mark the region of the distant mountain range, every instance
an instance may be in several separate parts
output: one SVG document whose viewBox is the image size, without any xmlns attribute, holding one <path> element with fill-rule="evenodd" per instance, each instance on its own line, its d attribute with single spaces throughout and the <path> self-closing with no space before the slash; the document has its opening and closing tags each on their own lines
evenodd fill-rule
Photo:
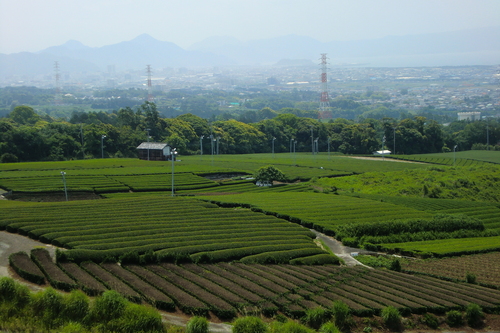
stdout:
<svg viewBox="0 0 500 333">
<path fill-rule="evenodd" d="M 85 73 L 105 71 L 108 65 L 114 65 L 117 71 L 143 69 L 150 64 L 152 68 L 183 67 L 193 68 L 198 67 L 263 65 L 318 66 L 320 53 L 328 53 L 330 66 L 362 64 L 375 67 L 385 66 L 389 67 L 484 65 L 494 65 L 500 63 L 500 26 L 479 29 L 442 33 L 402 36 L 389 36 L 378 39 L 351 41 L 336 41 L 324 43 L 309 37 L 293 35 L 243 42 L 231 37 L 212 37 L 184 49 L 171 42 L 160 41 L 146 34 L 141 35 L 131 40 L 101 47 L 88 47 L 77 41 L 71 40 L 62 45 L 50 47 L 37 53 L 24 52 L 12 54 L 0 54 L 0 76 L 53 74 L 54 61 L 58 61 L 62 71 Z"/>
</svg>

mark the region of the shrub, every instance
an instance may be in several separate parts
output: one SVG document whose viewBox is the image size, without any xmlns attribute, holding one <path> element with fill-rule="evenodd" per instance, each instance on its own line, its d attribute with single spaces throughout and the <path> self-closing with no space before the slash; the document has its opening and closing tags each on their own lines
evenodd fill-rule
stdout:
<svg viewBox="0 0 500 333">
<path fill-rule="evenodd" d="M 31 294 L 28 287 L 15 282 L 12 278 L 6 277 L 2 277 L 0 280 L 0 322 L 18 314 L 30 303 L 31 299 Z"/>
<path fill-rule="evenodd" d="M 208 320 L 204 317 L 203 317 L 196 316 L 191 318 L 188 322 L 186 326 L 186 333 L 208 333 Z"/>
<path fill-rule="evenodd" d="M 0 163 L 14 163 L 18 162 L 18 157 L 15 155 L 11 153 L 5 153 L 0 156 Z"/>
<path fill-rule="evenodd" d="M 148 250 L 140 259 L 141 259 L 141 263 L 143 264 L 158 263 L 159 259 L 157 254 L 152 250 Z"/>
<path fill-rule="evenodd" d="M 462 326 L 464 322 L 463 321 L 463 317 L 461 312 L 456 310 L 451 310 L 446 313 L 446 323 L 451 327 L 455 327 Z"/>
<path fill-rule="evenodd" d="M 6 277 L 2 277 L 0 280 L 0 303 L 13 301 L 15 298 L 16 289 L 16 285 L 15 281 L 11 278 Z"/>
<path fill-rule="evenodd" d="M 57 327 L 61 322 L 60 314 L 64 308 L 63 301 L 63 296 L 54 290 L 54 289 L 50 287 L 40 292 L 34 296 L 33 305 L 34 314 L 42 318 L 42 322 L 47 329 Z"/>
<path fill-rule="evenodd" d="M 119 319 L 113 321 L 108 325 L 111 331 L 127 333 L 146 332 L 164 332 L 161 316 L 156 310 L 152 308 L 132 303 L 128 303 L 122 315 Z"/>
<path fill-rule="evenodd" d="M 84 318 L 88 313 L 89 309 L 89 302 L 88 298 L 82 291 L 78 290 L 73 290 L 64 300 L 64 309 L 61 316 L 70 321 L 77 322 L 82 322 Z"/>
<path fill-rule="evenodd" d="M 89 314 L 89 319 L 98 323 L 106 323 L 111 320 L 119 318 L 123 313 L 126 307 L 127 302 L 126 299 L 117 292 L 113 290 L 108 290 L 95 300 L 94 304 Z"/>
<path fill-rule="evenodd" d="M 399 260 L 400 259 L 395 259 L 391 262 L 390 269 L 390 270 L 397 271 L 395 272 L 400 272 L 401 270 L 401 264 Z"/>
<path fill-rule="evenodd" d="M 58 329 L 58 332 L 63 333 L 87 333 L 88 331 L 82 324 L 73 322 L 70 322 L 63 326 Z"/>
<path fill-rule="evenodd" d="M 234 333 L 267 333 L 268 329 L 267 325 L 258 317 L 249 316 L 247 317 L 238 318 L 234 323 L 232 331 Z"/>
<path fill-rule="evenodd" d="M 119 257 L 119 261 L 123 264 L 140 264 L 140 259 L 139 254 L 135 251 L 131 251 L 133 252 L 129 252 L 125 253 Z"/>
<path fill-rule="evenodd" d="M 300 324 L 293 321 L 287 321 L 286 323 L 274 322 L 271 324 L 270 329 L 270 333 L 313 333 L 315 332 L 311 329 L 310 329 L 305 326 Z"/>
<path fill-rule="evenodd" d="M 288 321 L 288 318 L 282 314 L 277 314 L 274 319 L 275 321 L 279 322 L 284 323 Z"/>
<path fill-rule="evenodd" d="M 467 271 L 466 278 L 466 282 L 470 284 L 475 284 L 477 283 L 476 279 L 476 275 L 472 273 L 468 272 Z"/>
<path fill-rule="evenodd" d="M 381 316 L 384 323 L 387 327 L 394 330 L 398 330 L 400 328 L 401 324 L 401 315 L 398 310 L 398 309 L 392 306 L 388 306 L 388 307 L 383 308 L 381 312 Z"/>
<path fill-rule="evenodd" d="M 329 322 L 322 325 L 319 330 L 320 333 L 341 333 L 341 332 L 336 326 L 333 322 Z"/>
<path fill-rule="evenodd" d="M 467 305 L 465 315 L 466 320 L 468 325 L 472 327 L 476 327 L 480 326 L 483 322 L 484 314 L 480 306 L 474 303 L 471 303 Z"/>
<path fill-rule="evenodd" d="M 360 247 L 359 246 L 359 239 L 356 237 L 345 237 L 341 239 L 344 246 L 356 248 Z"/>
<path fill-rule="evenodd" d="M 437 317 L 429 313 L 426 313 L 422 318 L 423 323 L 427 325 L 428 327 L 433 329 L 437 329 L 439 325 L 439 321 Z"/>
<path fill-rule="evenodd" d="M 341 301 L 334 301 L 332 308 L 332 312 L 334 316 L 334 322 L 337 327 L 342 330 L 346 330 L 350 328 L 353 324 L 353 320 L 351 314 L 351 310 L 348 305 Z"/>
<path fill-rule="evenodd" d="M 321 327 L 324 323 L 330 319 L 331 315 L 331 313 L 325 309 L 321 307 L 315 307 L 317 308 L 308 309 L 306 310 L 305 315 L 301 320 L 305 325 L 307 325 L 312 328 L 317 329 Z"/>
</svg>

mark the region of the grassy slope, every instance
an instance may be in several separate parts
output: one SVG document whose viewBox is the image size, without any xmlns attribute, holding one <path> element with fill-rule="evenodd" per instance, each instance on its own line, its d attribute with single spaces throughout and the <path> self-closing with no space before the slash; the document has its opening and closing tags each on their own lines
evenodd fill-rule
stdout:
<svg viewBox="0 0 500 333">
<path fill-rule="evenodd" d="M 326 188 L 335 186 L 338 190 L 353 193 L 360 193 L 396 196 L 421 197 L 430 197 L 452 199 L 462 199 L 476 201 L 500 202 L 500 167 L 493 165 L 484 165 L 480 167 L 430 167 L 426 169 L 385 172 L 368 172 L 360 175 L 338 178 L 322 178 L 315 183 Z"/>
</svg>

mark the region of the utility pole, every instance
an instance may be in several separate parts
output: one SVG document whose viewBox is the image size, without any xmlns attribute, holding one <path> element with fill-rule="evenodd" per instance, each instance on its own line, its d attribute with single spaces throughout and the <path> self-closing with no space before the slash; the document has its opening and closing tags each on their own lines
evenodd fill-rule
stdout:
<svg viewBox="0 0 500 333">
<path fill-rule="evenodd" d="M 311 126 L 311 139 L 312 151 L 313 156 L 314 154 L 314 141 L 313 132 L 314 126 Z"/>
<path fill-rule="evenodd" d="M 146 129 L 147 133 L 147 137 L 148 149 L 147 148 L 148 157 L 147 159 L 149 162 L 150 158 L 150 153 L 149 140 L 150 138 L 149 133 L 150 129 L 148 128 Z"/>
</svg>

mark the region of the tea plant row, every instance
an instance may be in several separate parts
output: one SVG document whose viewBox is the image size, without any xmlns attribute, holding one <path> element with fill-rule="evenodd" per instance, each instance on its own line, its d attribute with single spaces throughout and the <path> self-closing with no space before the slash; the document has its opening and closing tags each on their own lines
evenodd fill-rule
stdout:
<svg viewBox="0 0 500 333">
<path fill-rule="evenodd" d="M 440 313 L 455 309 L 462 309 L 472 302 L 481 306 L 486 311 L 495 311 L 500 305 L 500 291 L 475 285 L 457 283 L 387 271 L 340 267 L 331 265 L 317 266 L 267 265 L 233 263 L 176 265 L 171 263 L 159 263 L 143 266 L 132 264 L 103 263 L 99 265 L 92 262 L 85 262 L 79 266 L 69 263 L 59 263 L 37 260 L 48 281 L 59 287 L 54 281 L 61 280 L 61 273 L 72 281 L 69 288 L 80 288 L 92 294 L 99 294 L 105 289 L 114 289 L 135 302 L 146 301 L 164 310 L 173 311 L 177 308 L 190 315 L 207 315 L 211 311 L 222 319 L 230 319 L 238 314 L 258 311 L 270 317 L 280 311 L 290 317 L 297 318 L 304 316 L 306 310 L 320 306 L 330 307 L 334 301 L 344 301 L 357 316 L 369 316 L 380 313 L 384 307 L 393 306 L 403 314 L 433 312 Z M 27 264 L 11 260 L 14 265 L 22 266 Z"/>
<path fill-rule="evenodd" d="M 457 281 L 466 281 L 469 274 L 473 274 L 475 281 L 469 281 L 500 289 L 500 252 L 493 252 L 491 253 L 481 254 L 439 259 L 415 260 L 406 262 L 402 264 L 402 269 L 409 272 L 422 274 Z"/>
<path fill-rule="evenodd" d="M 41 206 L 36 204 L 28 205 L 21 211 L 17 209 L 5 209 L 0 212 L 0 226 L 11 232 L 17 232 L 38 240 L 70 249 L 63 254 L 76 261 L 95 260 L 100 261 L 107 257 L 118 258 L 126 253 L 135 252 L 142 254 L 153 251 L 162 256 L 188 257 L 195 261 L 213 262 L 245 259 L 248 262 L 262 262 L 267 261 L 283 263 L 298 258 L 303 258 L 326 253 L 313 242 L 315 236 L 311 231 L 300 226 L 278 218 L 246 210 L 239 210 L 220 208 L 212 204 L 189 198 L 177 198 L 150 195 L 136 198 L 54 203 Z"/>
</svg>

